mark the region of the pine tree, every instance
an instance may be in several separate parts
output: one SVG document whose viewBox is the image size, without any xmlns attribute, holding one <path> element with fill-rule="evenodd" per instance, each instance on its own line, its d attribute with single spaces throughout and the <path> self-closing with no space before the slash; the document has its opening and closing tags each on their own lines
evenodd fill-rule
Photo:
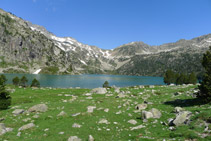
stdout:
<svg viewBox="0 0 211 141">
<path fill-rule="evenodd" d="M 200 98 L 202 98 L 207 101 L 211 101 L 211 45 L 209 49 L 203 56 L 202 65 L 203 66 L 205 70 L 205 74 L 204 74 L 200 87 L 199 85 L 200 92 L 197 96 Z"/>
<path fill-rule="evenodd" d="M 1 79 L 2 77 L 2 81 L 5 85 L 7 80 L 7 79 L 5 75 L 1 74 L 3 75 L 0 75 Z"/>
<path fill-rule="evenodd" d="M 40 87 L 40 83 L 37 79 L 33 79 L 32 82 L 31 87 Z"/>
<path fill-rule="evenodd" d="M 12 82 L 13 80 L 13 85 L 14 85 L 18 86 L 20 82 L 20 79 L 17 77 L 13 78 Z"/>
<path fill-rule="evenodd" d="M 26 85 L 28 81 L 28 80 L 24 75 L 20 80 L 20 84 L 21 86 L 26 87 Z"/>
<path fill-rule="evenodd" d="M 9 108 L 7 107 L 11 105 L 11 98 L 9 92 L 5 90 L 5 79 L 1 77 L 0 78 L 0 109 L 5 109 Z"/>
<path fill-rule="evenodd" d="M 171 70 L 167 70 L 164 76 L 164 83 L 167 83 L 165 84 L 170 85 L 171 83 L 175 83 L 175 73 Z"/>
<path fill-rule="evenodd" d="M 103 88 L 108 88 L 109 86 L 109 85 L 108 81 L 105 81 L 103 85 Z"/>
<path fill-rule="evenodd" d="M 181 73 L 177 79 L 176 82 L 177 85 L 181 85 L 184 84 L 185 80 L 185 74 Z"/>
</svg>

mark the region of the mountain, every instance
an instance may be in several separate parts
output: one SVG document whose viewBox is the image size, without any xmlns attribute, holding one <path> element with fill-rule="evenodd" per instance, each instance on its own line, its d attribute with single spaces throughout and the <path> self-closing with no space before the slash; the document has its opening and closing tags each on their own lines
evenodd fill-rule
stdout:
<svg viewBox="0 0 211 141">
<path fill-rule="evenodd" d="M 202 55 L 211 45 L 211 34 L 198 37 L 191 40 L 180 40 L 174 43 L 170 43 L 157 46 L 151 46 L 141 42 L 134 42 L 126 44 L 111 50 L 105 50 L 97 47 L 84 44 L 70 37 L 59 37 L 49 32 L 43 26 L 36 25 L 15 16 L 0 9 L 0 72 L 9 73 L 33 73 L 62 74 L 81 74 L 85 73 L 96 74 L 115 74 L 134 75 L 157 76 L 162 76 L 167 69 L 173 69 L 178 72 L 185 72 L 189 73 L 193 71 L 200 73 L 204 72 L 200 62 Z"/>
</svg>

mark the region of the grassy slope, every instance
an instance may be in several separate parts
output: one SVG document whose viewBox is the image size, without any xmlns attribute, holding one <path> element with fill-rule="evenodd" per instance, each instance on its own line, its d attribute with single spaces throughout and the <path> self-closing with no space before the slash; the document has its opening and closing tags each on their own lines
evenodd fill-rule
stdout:
<svg viewBox="0 0 211 141">
<path fill-rule="evenodd" d="M 15 109 L 11 109 L 0 111 L 0 117 L 6 118 L 3 122 L 7 127 L 14 128 L 13 132 L 9 132 L 0 137 L 0 140 L 17 140 L 15 141 L 30 140 L 43 141 L 66 140 L 71 136 L 77 136 L 84 140 L 88 140 L 88 136 L 91 135 L 97 140 L 148 140 L 143 137 L 150 137 L 156 140 L 160 140 L 165 139 L 170 140 L 171 138 L 180 139 L 187 139 L 196 138 L 200 140 L 208 140 L 211 138 L 201 138 L 198 134 L 204 132 L 204 126 L 199 126 L 204 117 L 211 115 L 211 107 L 209 104 L 201 105 L 195 105 L 190 101 L 190 105 L 186 105 L 183 109 L 193 112 L 192 120 L 194 119 L 189 126 L 180 126 L 174 131 L 168 130 L 169 126 L 160 124 L 160 121 L 168 123 L 167 119 L 176 117 L 172 111 L 176 105 L 172 104 L 163 104 L 164 102 L 179 99 L 193 99 L 190 95 L 185 93 L 188 91 L 192 92 L 196 86 L 171 86 L 167 87 L 163 86 L 157 86 L 154 88 L 147 88 L 143 89 L 133 88 L 123 88 L 120 90 L 130 92 L 127 98 L 115 98 L 117 94 L 112 88 L 109 92 L 114 94 L 111 96 L 92 94 L 93 100 L 88 100 L 84 94 L 89 93 L 90 89 L 51 89 L 45 88 L 32 90 L 32 88 L 16 88 L 15 92 L 11 94 L 13 99 L 11 107 L 17 106 L 26 110 L 30 107 L 37 104 L 44 103 L 49 107 L 47 112 L 38 114 L 40 117 L 36 119 L 32 117 L 35 113 L 19 115 L 15 117 L 11 112 Z M 147 101 L 154 104 L 149 104 L 146 110 L 150 110 L 152 108 L 157 108 L 162 112 L 162 116 L 155 124 L 156 119 L 150 119 L 144 123 L 140 118 L 140 112 L 136 113 L 134 112 L 136 103 L 143 103 L 144 99 L 148 97 Z M 28 123 L 32 122 L 33 119 L 36 127 L 23 131 L 20 137 L 16 136 L 20 127 Z M 87 106 L 97 106 L 93 113 L 87 113 Z M 140 129 L 131 131 L 129 127 L 134 127 L 140 125 L 144 125 L 147 127 Z M 108 120 L 111 124 L 98 124 L 98 121 L 103 118 Z M 64 96 L 67 94 L 78 96 L 76 100 L 72 102 L 68 101 L 73 97 L 69 96 Z M 61 111 L 65 111 L 68 116 L 60 117 L 56 117 Z M 135 125 L 126 122 L 131 119 L 135 119 L 138 123 Z M 72 128 L 73 123 L 77 123 L 83 126 L 80 128 Z M 174 93 L 179 91 L 183 94 L 178 96 L 173 96 Z M 71 115 L 80 112 L 80 116 L 72 117 Z M 22 120 L 27 118 L 32 118 L 27 123 Z M 105 108 L 109 108 L 109 112 L 103 112 Z M 122 113 L 117 115 L 116 112 L 121 111 Z M 59 132 L 64 132 L 64 134 L 60 136 Z M 142 91 L 143 95 L 138 94 Z M 58 94 L 62 94 L 62 96 L 58 96 Z M 127 114 L 131 113 L 131 117 Z M 65 99 L 69 102 L 64 102 Z M 199 112 L 199 115 L 194 113 Z M 114 124 L 115 121 L 119 124 Z M 48 128 L 48 131 L 43 131 Z"/>
</svg>

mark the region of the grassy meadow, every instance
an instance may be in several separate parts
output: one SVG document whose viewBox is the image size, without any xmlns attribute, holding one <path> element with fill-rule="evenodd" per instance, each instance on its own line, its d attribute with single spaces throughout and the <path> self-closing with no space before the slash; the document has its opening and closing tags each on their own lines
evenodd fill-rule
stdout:
<svg viewBox="0 0 211 141">
<path fill-rule="evenodd" d="M 55 141 L 67 141 L 70 136 L 76 136 L 85 141 L 89 139 L 89 135 L 92 135 L 96 141 L 115 141 L 160 140 L 211 140 L 210 133 L 211 127 L 210 123 L 211 105 L 209 104 L 198 103 L 196 99 L 192 96 L 198 86 L 192 85 L 183 85 L 181 86 L 155 86 L 154 88 L 146 87 L 145 88 L 135 87 L 120 88 L 120 92 L 115 92 L 114 88 L 108 89 L 106 94 L 93 94 L 90 89 L 70 89 L 48 88 L 22 88 L 11 86 L 6 87 L 11 90 L 12 104 L 9 109 L 0 111 L 0 119 L 4 118 L 2 122 L 7 127 L 13 128 L 13 131 L 4 134 L 0 136 L 0 140 L 5 141 Z M 173 118 L 177 117 L 173 111 L 176 106 L 181 107 L 188 111 L 192 112 L 191 120 L 190 124 L 176 127 L 173 131 L 169 129 L 168 120 L 169 118 Z M 154 108 L 158 109 L 162 114 L 161 118 L 157 119 L 151 118 L 144 122 L 141 118 L 141 111 L 137 111 L 134 107 L 138 104 L 144 103 L 148 102 L 146 110 Z M 26 111 L 32 106 L 43 103 L 48 106 L 48 111 L 41 113 L 31 113 L 25 112 L 15 117 L 12 112 L 16 109 L 23 109 Z M 18 134 L 18 128 L 28 123 L 34 123 L 35 127 L 22 131 Z M 87 113 L 87 106 L 94 106 L 96 107 L 92 113 Z M 126 97 L 118 98 L 117 95 L 123 91 Z M 132 130 L 130 129 L 143 124 L 143 128 Z M 74 123 L 81 125 L 80 129 L 72 127 Z M 134 125 L 127 121 L 133 119 L 138 122 Z M 66 114 L 62 116 L 56 116 L 63 110 Z M 103 119 L 107 120 L 107 123 L 100 123 L 98 122 Z M 208 130 L 205 131 L 205 124 L 209 124 Z M 180 93 L 177 95 L 174 93 Z"/>
</svg>

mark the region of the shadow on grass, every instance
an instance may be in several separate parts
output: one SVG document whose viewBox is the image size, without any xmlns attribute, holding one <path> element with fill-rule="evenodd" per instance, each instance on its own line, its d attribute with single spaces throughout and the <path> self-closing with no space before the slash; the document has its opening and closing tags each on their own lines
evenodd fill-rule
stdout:
<svg viewBox="0 0 211 141">
<path fill-rule="evenodd" d="M 166 105 L 170 105 L 175 107 L 179 106 L 180 107 L 185 107 L 198 106 L 206 104 L 210 103 L 209 102 L 205 102 L 204 100 L 198 98 L 195 98 L 191 99 L 178 99 L 171 101 L 167 101 L 163 103 Z"/>
</svg>

